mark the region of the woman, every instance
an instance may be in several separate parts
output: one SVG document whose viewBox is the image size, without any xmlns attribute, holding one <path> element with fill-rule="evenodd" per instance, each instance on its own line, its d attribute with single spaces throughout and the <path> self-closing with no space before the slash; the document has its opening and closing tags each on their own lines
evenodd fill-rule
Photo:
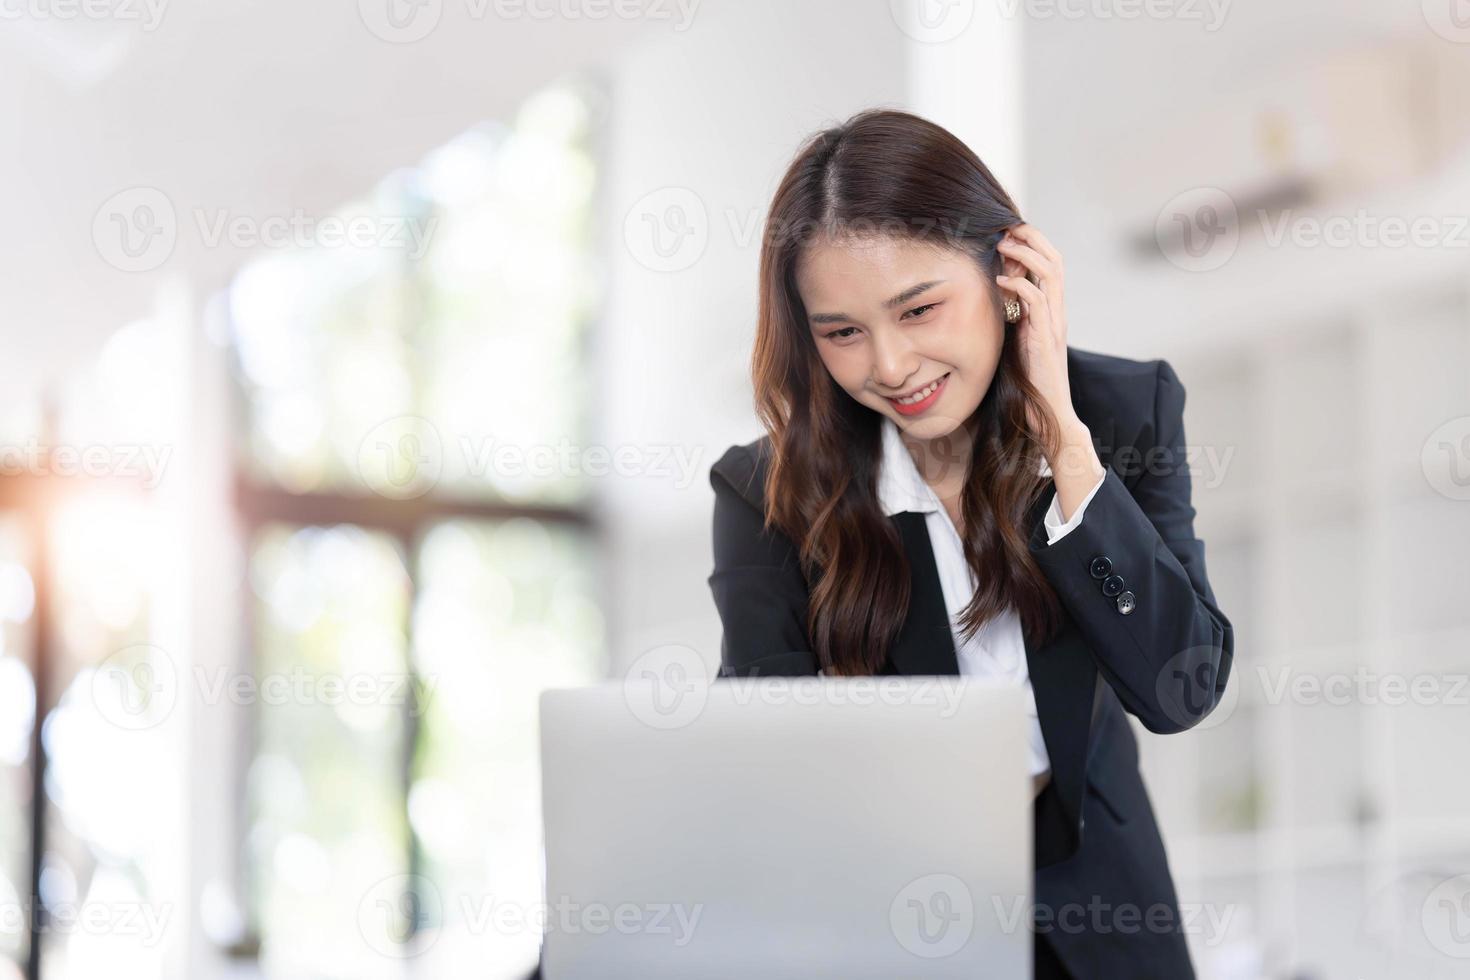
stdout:
<svg viewBox="0 0 1470 980">
<path fill-rule="evenodd" d="M 709 580 L 723 624 L 721 676 L 955 674 L 1003 677 L 1022 687 L 1034 707 L 1029 761 L 1034 779 L 1036 977 L 1193 977 L 1175 893 L 1125 710 L 1152 732 L 1180 732 L 1204 719 L 1224 693 L 1233 651 L 1232 626 L 1215 603 L 1193 522 L 1182 419 L 1184 388 L 1167 362 L 1131 360 L 1068 348 L 1062 258 L 1042 233 L 1026 223 L 983 163 L 949 132 L 909 113 L 872 109 L 807 141 L 773 196 L 761 257 L 759 315 L 753 358 L 756 407 L 767 436 L 727 451 L 714 467 L 714 570 Z"/>
</svg>

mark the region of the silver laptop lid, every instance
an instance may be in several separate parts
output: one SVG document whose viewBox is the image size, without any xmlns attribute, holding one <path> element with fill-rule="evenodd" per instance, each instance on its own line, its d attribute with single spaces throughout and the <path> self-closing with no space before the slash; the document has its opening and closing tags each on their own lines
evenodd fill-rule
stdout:
<svg viewBox="0 0 1470 980">
<path fill-rule="evenodd" d="M 876 979 L 1029 976 L 1032 841 L 1022 694 L 1017 688 L 951 676 L 935 677 L 729 679 L 686 686 L 677 698 L 662 684 L 626 683 L 544 693 L 541 704 L 547 902 L 543 962 L 545 980 L 690 980 L 758 976 L 770 980 L 835 976 Z"/>
</svg>

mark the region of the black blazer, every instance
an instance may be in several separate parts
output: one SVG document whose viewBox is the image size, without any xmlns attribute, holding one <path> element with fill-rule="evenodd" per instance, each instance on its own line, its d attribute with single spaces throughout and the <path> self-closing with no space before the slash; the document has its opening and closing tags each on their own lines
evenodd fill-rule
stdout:
<svg viewBox="0 0 1470 980">
<path fill-rule="evenodd" d="M 1185 731 L 1209 714 L 1223 693 L 1233 657 L 1233 627 L 1217 605 L 1205 571 L 1204 543 L 1195 537 L 1182 416 L 1186 392 L 1167 361 L 1142 362 L 1068 347 L 1068 369 L 1074 408 L 1088 428 L 1107 472 L 1078 526 L 1050 546 L 1042 519 L 1053 494 L 1045 491 L 1027 518 L 1030 552 L 1054 588 L 1067 614 L 1059 635 L 1039 648 L 1027 641 L 1027 660 L 1040 724 L 1053 771 L 1034 808 L 1036 926 L 1075 977 L 1186 978 L 1193 975 L 1175 892 L 1150 800 L 1139 774 L 1136 741 L 1124 710 L 1157 734 Z M 723 625 L 721 677 L 816 675 L 819 665 L 806 632 L 808 591 L 790 538 L 762 529 L 769 437 L 731 447 L 712 468 L 714 570 L 708 579 Z M 913 575 L 910 610 L 881 672 L 906 675 L 955 675 L 959 667 L 923 514 L 893 514 Z"/>
</svg>

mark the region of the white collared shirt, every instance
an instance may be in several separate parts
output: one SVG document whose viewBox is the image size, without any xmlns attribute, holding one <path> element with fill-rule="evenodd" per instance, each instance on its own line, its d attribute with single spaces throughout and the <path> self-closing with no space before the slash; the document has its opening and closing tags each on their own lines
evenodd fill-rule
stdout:
<svg viewBox="0 0 1470 980">
<path fill-rule="evenodd" d="M 1050 765 L 1030 682 L 1023 635 L 1018 614 L 1012 609 L 986 623 L 968 641 L 962 641 L 958 617 L 974 595 L 976 584 L 974 575 L 965 559 L 960 535 L 934 491 L 923 479 L 902 441 L 897 424 L 885 416 L 882 420 L 883 453 L 878 482 L 879 503 L 887 516 L 906 511 L 924 513 L 950 623 L 960 675 L 1004 680 L 1024 687 L 1029 720 L 1030 773 L 1035 776 L 1049 771 Z M 1101 478 L 1069 519 L 1063 523 L 1055 491 L 1044 520 L 1049 546 L 1062 538 L 1080 523 L 1087 505 L 1102 484 Z M 1051 476 L 1050 467 L 1043 459 L 1040 476 Z"/>
</svg>

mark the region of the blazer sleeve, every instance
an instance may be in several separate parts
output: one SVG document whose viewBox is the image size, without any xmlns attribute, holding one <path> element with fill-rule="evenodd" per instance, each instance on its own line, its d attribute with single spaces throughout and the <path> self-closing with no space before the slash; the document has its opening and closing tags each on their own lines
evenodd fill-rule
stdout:
<svg viewBox="0 0 1470 980">
<path fill-rule="evenodd" d="M 1193 727 L 1207 716 L 1223 695 L 1233 660 L 1233 627 L 1216 603 L 1205 569 L 1204 543 L 1195 536 L 1183 420 L 1185 390 L 1172 366 L 1158 361 L 1151 436 L 1141 441 L 1136 452 L 1116 453 L 1081 522 L 1063 538 L 1049 545 L 1040 523 L 1030 538 L 1029 550 L 1078 625 L 1101 671 L 1123 704 L 1150 732 L 1173 733 Z M 1118 598 L 1132 593 L 1132 609 Z M 1130 488 L 1116 468 L 1132 478 Z"/>
<path fill-rule="evenodd" d="M 800 568 L 796 546 L 787 535 L 764 528 L 758 493 L 754 502 L 746 496 L 755 477 L 754 461 L 748 449 L 735 445 L 711 468 L 710 480 L 715 496 L 713 522 L 713 571 L 707 578 L 723 625 L 719 677 L 794 676 L 818 674 L 820 665 L 807 636 L 808 587 Z"/>
</svg>

